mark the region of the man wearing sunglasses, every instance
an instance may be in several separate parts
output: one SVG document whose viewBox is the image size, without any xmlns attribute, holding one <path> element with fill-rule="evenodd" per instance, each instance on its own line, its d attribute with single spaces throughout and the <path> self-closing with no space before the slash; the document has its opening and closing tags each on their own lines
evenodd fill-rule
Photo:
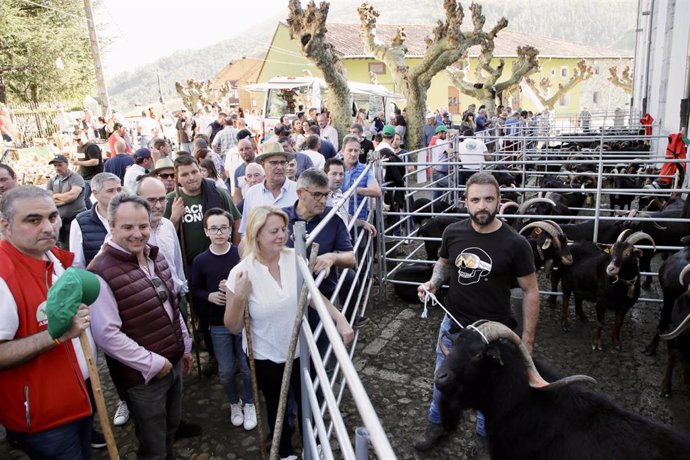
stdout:
<svg viewBox="0 0 690 460">
<path fill-rule="evenodd" d="M 147 245 L 150 234 L 150 206 L 146 200 L 136 195 L 119 194 L 110 201 L 108 217 L 112 237 L 89 266 L 89 270 L 99 276 L 101 295 L 91 310 L 92 332 L 97 345 L 103 349 L 112 379 L 119 392 L 123 393 L 136 426 L 136 433 L 139 441 L 138 458 L 172 458 L 174 434 L 180 422 L 182 393 L 182 373 L 189 374 L 192 368 L 191 340 L 177 303 L 173 278 L 170 267 L 157 247 Z"/>
<path fill-rule="evenodd" d="M 156 161 L 153 169 L 150 174 L 160 179 L 164 185 L 167 193 L 173 192 L 175 188 L 176 182 L 174 164 L 171 158 L 165 157 Z"/>
</svg>

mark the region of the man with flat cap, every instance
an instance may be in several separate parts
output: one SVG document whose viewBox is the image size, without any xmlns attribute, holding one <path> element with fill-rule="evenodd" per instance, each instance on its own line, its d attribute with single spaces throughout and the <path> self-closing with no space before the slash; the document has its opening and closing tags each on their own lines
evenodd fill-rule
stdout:
<svg viewBox="0 0 690 460">
<path fill-rule="evenodd" d="M 265 180 L 261 183 L 252 186 L 247 192 L 244 198 L 243 212 L 239 232 L 244 235 L 247 218 L 251 209 L 255 206 L 264 205 L 271 205 L 281 208 L 291 206 L 297 201 L 296 183 L 287 178 L 286 169 L 288 162 L 295 158 L 294 153 L 286 152 L 280 143 L 274 142 L 267 142 L 263 144 L 262 153 L 256 157 L 255 161 L 263 166 L 265 173 Z"/>
</svg>

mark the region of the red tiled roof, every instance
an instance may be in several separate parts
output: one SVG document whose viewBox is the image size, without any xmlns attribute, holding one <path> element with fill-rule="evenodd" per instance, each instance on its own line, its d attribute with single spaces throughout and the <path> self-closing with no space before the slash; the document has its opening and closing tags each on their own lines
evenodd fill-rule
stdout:
<svg viewBox="0 0 690 460">
<path fill-rule="evenodd" d="M 632 53 L 628 51 L 590 46 L 546 37 L 514 32 L 503 30 L 498 35 L 495 41 L 494 57 L 517 57 L 516 48 L 520 46 L 530 45 L 540 50 L 539 58 L 633 58 Z M 369 56 L 365 51 L 359 36 L 359 24 L 328 23 L 327 39 L 344 58 L 365 57 Z M 421 57 L 425 55 L 426 49 L 425 38 L 433 36 L 434 25 L 408 24 L 403 26 L 407 36 L 408 57 Z M 396 33 L 398 25 L 378 24 L 377 29 L 377 39 L 385 44 L 389 44 Z M 478 56 L 479 47 L 472 47 L 470 51 L 470 56 Z M 487 24 L 484 29 L 489 30 L 492 26 Z"/>
<path fill-rule="evenodd" d="M 220 70 L 213 80 L 214 84 L 220 85 L 226 81 L 231 81 L 235 87 L 250 83 L 256 83 L 263 63 L 263 59 L 245 58 L 230 61 L 230 62 Z"/>
</svg>

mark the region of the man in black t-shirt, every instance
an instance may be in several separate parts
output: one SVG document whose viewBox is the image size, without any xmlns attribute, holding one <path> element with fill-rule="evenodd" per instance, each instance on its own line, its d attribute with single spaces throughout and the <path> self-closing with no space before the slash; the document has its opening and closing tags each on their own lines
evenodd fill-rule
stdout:
<svg viewBox="0 0 690 460">
<path fill-rule="evenodd" d="M 74 140 L 77 146 L 77 157 L 72 162 L 79 166 L 79 175 L 84 179 L 85 185 L 85 194 L 84 196 L 86 209 L 90 209 L 92 205 L 90 198 L 91 196 L 91 190 L 90 183 L 92 178 L 96 175 L 104 171 L 102 152 L 99 146 L 92 142 L 83 143 L 83 133 L 80 131 L 74 131 Z"/>
<path fill-rule="evenodd" d="M 499 184 L 491 174 L 479 171 L 467 181 L 466 204 L 470 218 L 451 225 L 444 231 L 438 260 L 434 268 L 432 278 L 418 288 L 420 299 L 424 299 L 425 289 L 434 294 L 446 282 L 449 286 L 446 309 L 464 326 L 482 319 L 500 322 L 514 329 L 517 324 L 510 306 L 510 290 L 515 278 L 523 292 L 523 325 L 522 340 L 528 351 L 532 352 L 539 311 L 539 294 L 532 251 L 526 239 L 496 218 L 500 201 Z M 434 387 L 433 397 L 428 416 L 428 425 L 424 434 L 414 445 L 417 450 L 428 450 L 446 433 L 441 425 L 438 390 Z M 452 349 L 452 341 L 443 334 L 459 330 L 459 326 L 446 314 L 441 324 L 439 336 L 448 349 Z M 481 436 L 485 435 L 482 414 L 477 412 L 477 433 Z M 437 343 L 436 370 L 446 358 Z"/>
</svg>

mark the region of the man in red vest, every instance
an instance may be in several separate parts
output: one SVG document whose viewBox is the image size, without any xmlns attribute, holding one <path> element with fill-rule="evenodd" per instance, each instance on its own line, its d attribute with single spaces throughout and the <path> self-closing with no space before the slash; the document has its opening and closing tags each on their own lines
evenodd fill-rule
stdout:
<svg viewBox="0 0 690 460">
<path fill-rule="evenodd" d="M 88 369 L 77 336 L 89 327 L 88 308 L 83 305 L 72 319 L 72 327 L 62 336 L 54 339 L 48 333 L 45 305 L 48 289 L 72 262 L 73 255 L 55 247 L 62 220 L 49 191 L 33 186 L 22 186 L 4 193 L 0 202 L 0 226 L 4 240 L 0 242 L 0 422 L 6 429 L 10 438 L 32 458 L 71 459 L 88 459 L 91 455 L 92 412 L 89 394 Z"/>
</svg>

